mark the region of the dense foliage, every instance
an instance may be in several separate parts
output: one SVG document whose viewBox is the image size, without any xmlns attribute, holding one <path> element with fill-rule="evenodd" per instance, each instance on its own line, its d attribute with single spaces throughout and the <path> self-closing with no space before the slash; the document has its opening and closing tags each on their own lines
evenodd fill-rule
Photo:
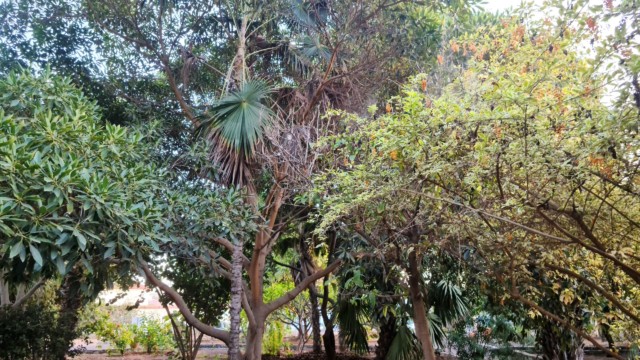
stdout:
<svg viewBox="0 0 640 360">
<path fill-rule="evenodd" d="M 419 75 L 403 90 L 403 95 L 392 99 L 384 113 L 368 119 L 344 115 L 344 132 L 327 140 L 334 150 L 328 159 L 334 168 L 318 179 L 327 215 L 323 219 L 325 227 L 348 216 L 357 216 L 356 230 L 383 256 L 416 230 L 422 240 L 399 247 L 409 253 L 422 253 L 434 244 L 482 271 L 485 277 L 497 279 L 502 302 L 511 300 L 528 306 L 532 317 L 542 317 L 587 339 L 593 324 L 605 324 L 611 330 L 625 328 L 619 335 L 635 340 L 638 327 L 638 272 L 636 235 L 638 203 L 635 188 L 637 161 L 637 108 L 606 106 L 602 99 L 609 79 L 599 73 L 601 63 L 581 58 L 576 51 L 577 43 L 593 35 L 593 24 L 587 21 L 580 27 L 557 26 L 548 21 L 523 24 L 515 19 L 505 19 L 501 25 L 458 39 L 445 51 L 463 55 L 466 59 L 455 80 L 437 96 L 429 96 L 429 76 Z"/>
<path fill-rule="evenodd" d="M 640 346 L 640 297 L 638 139 L 640 101 L 637 4 L 633 1 L 607 1 L 591 7 L 587 0 L 552 1 L 541 10 L 529 6 L 506 15 L 482 13 L 475 0 L 445 1 L 176 1 L 10 0 L 0 3 L 0 195 L 0 321 L 42 310 L 42 320 L 74 330 L 79 308 L 116 281 L 126 286 L 138 272 L 160 294 L 170 322 L 118 326 L 102 315 L 95 330 L 123 351 L 148 339 L 147 350 L 166 340 L 171 326 L 181 358 L 195 358 L 204 334 L 228 344 L 230 360 L 258 360 L 263 352 L 278 353 L 288 326 L 298 329 L 298 351 L 311 338 L 314 352 L 325 351 L 328 360 L 336 359 L 336 341 L 353 352 L 366 354 L 372 333 L 377 335 L 376 359 L 436 359 L 436 349 L 453 344 L 461 357 L 510 356 L 509 341 L 533 341 L 545 358 L 581 359 L 584 339 L 620 360 L 616 345 Z M 53 311 L 28 303 L 48 279 L 55 279 L 59 292 Z M 58 343 L 39 333 L 40 349 L 70 343 L 71 330 Z M 596 332 L 610 345 L 606 348 L 594 338 Z M 229 312 L 229 329 L 219 320 Z M 182 314 L 169 314 L 171 301 Z M 240 350 L 240 334 L 245 337 L 244 355 Z M 502 353 L 489 347 L 505 345 Z"/>
</svg>

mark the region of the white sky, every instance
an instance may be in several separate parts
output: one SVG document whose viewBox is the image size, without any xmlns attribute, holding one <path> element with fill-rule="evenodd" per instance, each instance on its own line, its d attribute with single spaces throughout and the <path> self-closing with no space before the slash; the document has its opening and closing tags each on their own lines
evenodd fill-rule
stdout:
<svg viewBox="0 0 640 360">
<path fill-rule="evenodd" d="M 500 11 L 505 10 L 509 8 L 516 8 L 521 4 L 522 0 L 484 0 L 485 4 L 482 7 L 491 12 Z M 533 0 L 532 2 L 538 4 L 542 4 L 543 0 Z"/>
</svg>

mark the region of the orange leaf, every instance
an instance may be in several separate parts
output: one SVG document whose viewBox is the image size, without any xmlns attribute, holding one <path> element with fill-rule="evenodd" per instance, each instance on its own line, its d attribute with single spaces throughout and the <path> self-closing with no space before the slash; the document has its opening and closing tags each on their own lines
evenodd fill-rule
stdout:
<svg viewBox="0 0 640 360">
<path fill-rule="evenodd" d="M 457 53 L 459 50 L 460 49 L 458 44 L 456 43 L 458 42 L 453 41 L 451 44 L 451 50 L 455 53 Z"/>
<path fill-rule="evenodd" d="M 442 55 L 438 55 L 437 58 L 438 63 L 441 65 L 443 65 L 444 61 L 444 59 Z"/>
</svg>

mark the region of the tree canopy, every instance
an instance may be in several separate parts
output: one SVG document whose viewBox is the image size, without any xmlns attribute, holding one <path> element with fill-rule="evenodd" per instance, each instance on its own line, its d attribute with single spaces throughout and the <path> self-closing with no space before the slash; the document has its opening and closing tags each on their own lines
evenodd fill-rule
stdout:
<svg viewBox="0 0 640 360">
<path fill-rule="evenodd" d="M 301 331 L 299 349 L 309 337 L 329 360 L 336 360 L 336 339 L 355 353 L 367 353 L 373 327 L 378 337 L 377 359 L 434 359 L 438 348 L 456 346 L 461 357 L 485 356 L 481 342 L 505 345 L 530 335 L 545 358 L 580 359 L 585 340 L 620 360 L 615 341 L 640 347 L 640 296 L 638 142 L 639 97 L 637 35 L 638 6 L 632 1 L 605 1 L 600 7 L 578 0 L 566 5 L 554 0 L 541 9 L 528 5 L 501 15 L 486 13 L 478 1 L 265 1 L 9 0 L 0 8 L 0 165 L 0 304 L 20 308 L 50 278 L 59 288 L 58 302 L 73 328 L 79 307 L 116 282 L 126 285 L 142 278 L 177 307 L 188 326 L 227 344 L 230 359 L 259 359 L 264 351 L 275 352 L 286 321 Z M 181 356 L 195 356 L 194 347 L 181 342 Z M 228 311 L 229 328 L 218 320 Z M 174 316 L 176 336 L 183 330 Z M 597 329 L 609 348 L 595 338 Z"/>
</svg>

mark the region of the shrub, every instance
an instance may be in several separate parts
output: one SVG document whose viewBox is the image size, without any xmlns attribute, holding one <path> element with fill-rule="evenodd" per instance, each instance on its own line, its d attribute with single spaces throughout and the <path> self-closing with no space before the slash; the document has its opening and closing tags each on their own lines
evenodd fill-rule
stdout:
<svg viewBox="0 0 640 360">
<path fill-rule="evenodd" d="M 135 335 L 135 342 L 141 344 L 145 349 L 147 353 L 150 353 L 162 350 L 171 349 L 175 347 L 171 325 L 168 321 L 155 318 L 143 317 L 139 326 L 133 325 L 133 331 Z"/>
<path fill-rule="evenodd" d="M 80 327 L 84 335 L 94 334 L 102 341 L 107 341 L 114 348 L 122 354 L 128 349 L 135 350 L 140 344 L 148 354 L 149 353 L 170 349 L 175 347 L 171 325 L 167 320 L 143 316 L 138 324 L 122 323 L 113 320 L 114 311 L 117 314 L 117 308 L 109 312 L 103 307 L 93 304 L 88 306 L 83 313 L 81 318 Z M 128 321 L 128 316 L 121 320 L 122 321 Z"/>
<path fill-rule="evenodd" d="M 266 332 L 263 346 L 265 354 L 275 355 L 279 355 L 281 346 L 282 346 L 284 338 L 284 325 L 278 321 L 274 321 L 269 324 Z"/>
<path fill-rule="evenodd" d="M 0 354 L 0 359 L 6 360 L 23 359 L 33 359 L 43 360 L 64 358 L 71 345 L 67 339 L 74 339 L 73 329 L 69 329 L 64 318 L 60 314 L 57 308 L 50 305 L 38 303 L 31 303 L 21 308 L 15 309 L 9 306 L 0 307 Z"/>
</svg>

